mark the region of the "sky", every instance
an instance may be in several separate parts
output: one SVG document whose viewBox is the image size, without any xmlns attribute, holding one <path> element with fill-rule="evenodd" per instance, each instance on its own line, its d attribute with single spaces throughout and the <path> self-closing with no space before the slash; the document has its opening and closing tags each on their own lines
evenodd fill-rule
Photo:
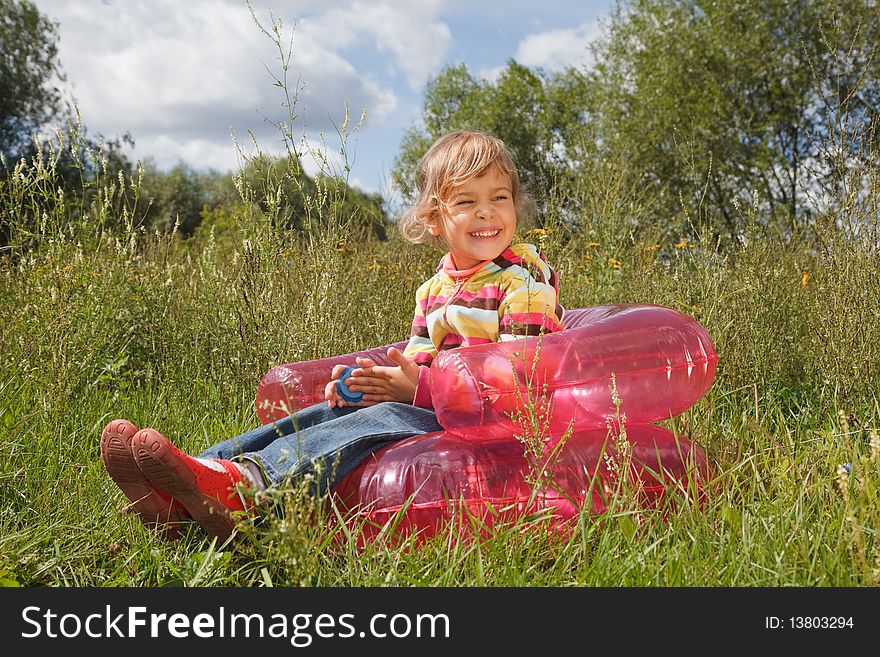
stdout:
<svg viewBox="0 0 880 657">
<path fill-rule="evenodd" d="M 561 1 L 485 0 L 251 0 L 195 0 L 33 0 L 42 13 L 58 24 L 59 58 L 66 77 L 64 88 L 75 104 L 90 136 L 111 138 L 130 133 L 136 145 L 128 154 L 134 160 L 152 159 L 163 171 L 183 162 L 198 170 L 236 171 L 243 163 L 232 134 L 244 154 L 254 153 L 254 139 L 263 152 L 283 153 L 282 133 L 274 123 L 285 120 L 284 96 L 273 80 L 284 76 L 279 53 L 289 54 L 288 89 L 295 94 L 293 139 L 299 151 L 324 154 L 302 158 L 307 172 L 313 175 L 322 167 L 339 174 L 346 159 L 350 167 L 349 182 L 369 192 L 390 193 L 390 171 L 405 131 L 419 122 L 425 83 L 448 66 L 464 62 L 472 73 L 491 80 L 509 59 L 548 71 L 590 66 L 588 43 L 599 35 L 614 0 Z M 347 108 L 352 128 L 366 112 L 360 128 L 348 138 L 344 158 L 338 132 Z M 281 51 L 255 22 L 272 32 L 273 19 L 280 24 Z"/>
</svg>

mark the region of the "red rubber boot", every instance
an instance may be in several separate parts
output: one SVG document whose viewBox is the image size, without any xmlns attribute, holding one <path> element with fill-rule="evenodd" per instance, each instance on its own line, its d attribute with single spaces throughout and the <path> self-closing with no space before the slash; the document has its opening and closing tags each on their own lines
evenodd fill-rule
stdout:
<svg viewBox="0 0 880 657">
<path fill-rule="evenodd" d="M 138 431 L 137 427 L 127 420 L 117 419 L 107 424 L 102 433 L 100 444 L 100 450 L 103 463 L 109 475 L 130 501 L 125 511 L 136 513 L 146 526 L 158 528 L 168 540 L 179 538 L 182 532 L 181 525 L 190 519 L 183 505 L 165 492 L 151 483 L 139 468 L 131 451 L 132 439 Z"/>
<path fill-rule="evenodd" d="M 248 505 L 236 489 L 238 484 L 248 485 L 248 481 L 232 461 L 216 459 L 212 461 L 221 467 L 215 470 L 180 450 L 154 429 L 143 429 L 134 436 L 132 451 L 139 467 L 153 485 L 164 490 L 183 505 L 191 517 L 210 535 L 225 539 L 231 535 L 235 527 L 234 513 L 247 511 Z"/>
</svg>

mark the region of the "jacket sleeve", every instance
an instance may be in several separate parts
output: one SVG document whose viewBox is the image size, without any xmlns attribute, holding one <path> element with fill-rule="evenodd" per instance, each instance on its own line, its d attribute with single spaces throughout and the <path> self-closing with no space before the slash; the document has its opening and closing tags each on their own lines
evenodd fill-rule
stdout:
<svg viewBox="0 0 880 657">
<path fill-rule="evenodd" d="M 427 289 L 428 281 L 416 291 L 416 301 L 409 342 L 404 350 L 404 354 L 414 360 L 418 365 L 429 365 L 437 355 L 437 351 L 429 335 L 425 313 L 428 299 Z"/>
<path fill-rule="evenodd" d="M 407 345 L 404 350 L 404 354 L 420 365 L 419 374 L 413 405 L 425 408 L 433 408 L 429 384 L 430 376 L 430 364 L 438 353 L 429 335 L 425 314 L 425 309 L 427 301 L 424 284 L 416 293 L 416 302 L 411 331 L 411 336 Z"/>
<path fill-rule="evenodd" d="M 558 300 L 558 277 L 542 258 L 539 262 L 524 263 L 512 268 L 505 286 L 505 294 L 499 306 L 499 339 L 503 341 L 544 334 L 562 330 L 563 326 L 562 321 L 563 309 Z"/>
<path fill-rule="evenodd" d="M 431 367 L 426 365 L 419 368 L 419 378 L 416 389 L 413 404 L 415 406 L 429 409 L 433 409 L 433 404 L 431 392 L 429 384 Z"/>
</svg>

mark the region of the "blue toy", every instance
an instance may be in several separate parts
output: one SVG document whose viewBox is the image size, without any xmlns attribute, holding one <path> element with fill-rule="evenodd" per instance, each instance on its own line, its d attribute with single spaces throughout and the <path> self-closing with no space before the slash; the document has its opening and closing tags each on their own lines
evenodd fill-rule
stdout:
<svg viewBox="0 0 880 657">
<path fill-rule="evenodd" d="M 338 394 L 344 401 L 353 403 L 361 401 L 363 396 L 363 392 L 352 392 L 344 382 L 344 381 L 351 376 L 352 371 L 359 369 L 358 366 L 348 366 L 339 376 L 337 380 L 336 387 Z"/>
</svg>

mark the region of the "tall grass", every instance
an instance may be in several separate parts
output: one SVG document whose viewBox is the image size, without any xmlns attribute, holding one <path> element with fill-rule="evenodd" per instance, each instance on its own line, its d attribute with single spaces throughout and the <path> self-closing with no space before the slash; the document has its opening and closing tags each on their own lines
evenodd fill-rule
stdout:
<svg viewBox="0 0 880 657">
<path fill-rule="evenodd" d="M 81 199 L 63 196 L 51 155 L 21 163 L 0 181 L 0 218 L 9 236 L 0 258 L 0 583 L 31 585 L 190 585 L 689 586 L 876 585 L 880 576 L 876 538 L 880 525 L 880 399 L 880 262 L 877 249 L 877 170 L 867 167 L 868 191 L 816 222 L 811 235 L 774 233 L 764 229 L 756 208 L 742 208 L 746 230 L 741 243 L 723 245 L 699 230 L 672 243 L 658 243 L 649 230 L 652 206 L 621 166 L 604 162 L 548 197 L 577 200 L 582 225 L 573 233 L 562 220 L 522 236 L 539 244 L 561 276 L 561 300 L 567 308 L 613 303 L 657 303 L 691 314 L 706 326 L 721 356 L 715 385 L 695 407 L 669 423 L 707 451 L 715 475 L 702 508 L 676 494 L 663 520 L 629 502 L 598 516 L 584 515 L 568 535 L 547 531 L 546 518 L 528 517 L 476 539 L 463 539 L 455 529 L 423 544 L 380 542 L 361 545 L 327 517 L 328 510 L 297 489 L 274 492 L 275 511 L 241 527 L 240 540 L 220 545 L 194 529 L 176 543 L 166 543 L 122 510 L 125 501 L 101 466 L 97 440 L 104 423 L 117 416 L 160 429 L 191 453 L 257 425 L 253 397 L 261 377 L 271 365 L 344 353 L 403 339 L 408 333 L 414 289 L 432 273 L 439 254 L 392 237 L 385 243 L 355 232 L 349 217 L 338 214 L 339 177 L 328 176 L 310 199 L 310 222 L 297 234 L 279 227 L 271 207 L 260 207 L 242 182 L 240 203 L 229 209 L 234 230 L 222 239 L 210 232 L 188 241 L 175 234 L 148 234 L 138 226 L 144 200 L 121 190 L 138 190 L 138 177 L 107 178 L 98 151 L 87 164 L 98 174 L 84 183 Z M 279 189 L 288 171 L 267 166 L 261 194 Z M 76 137 L 59 136 L 50 153 L 77 148 Z"/>
</svg>

